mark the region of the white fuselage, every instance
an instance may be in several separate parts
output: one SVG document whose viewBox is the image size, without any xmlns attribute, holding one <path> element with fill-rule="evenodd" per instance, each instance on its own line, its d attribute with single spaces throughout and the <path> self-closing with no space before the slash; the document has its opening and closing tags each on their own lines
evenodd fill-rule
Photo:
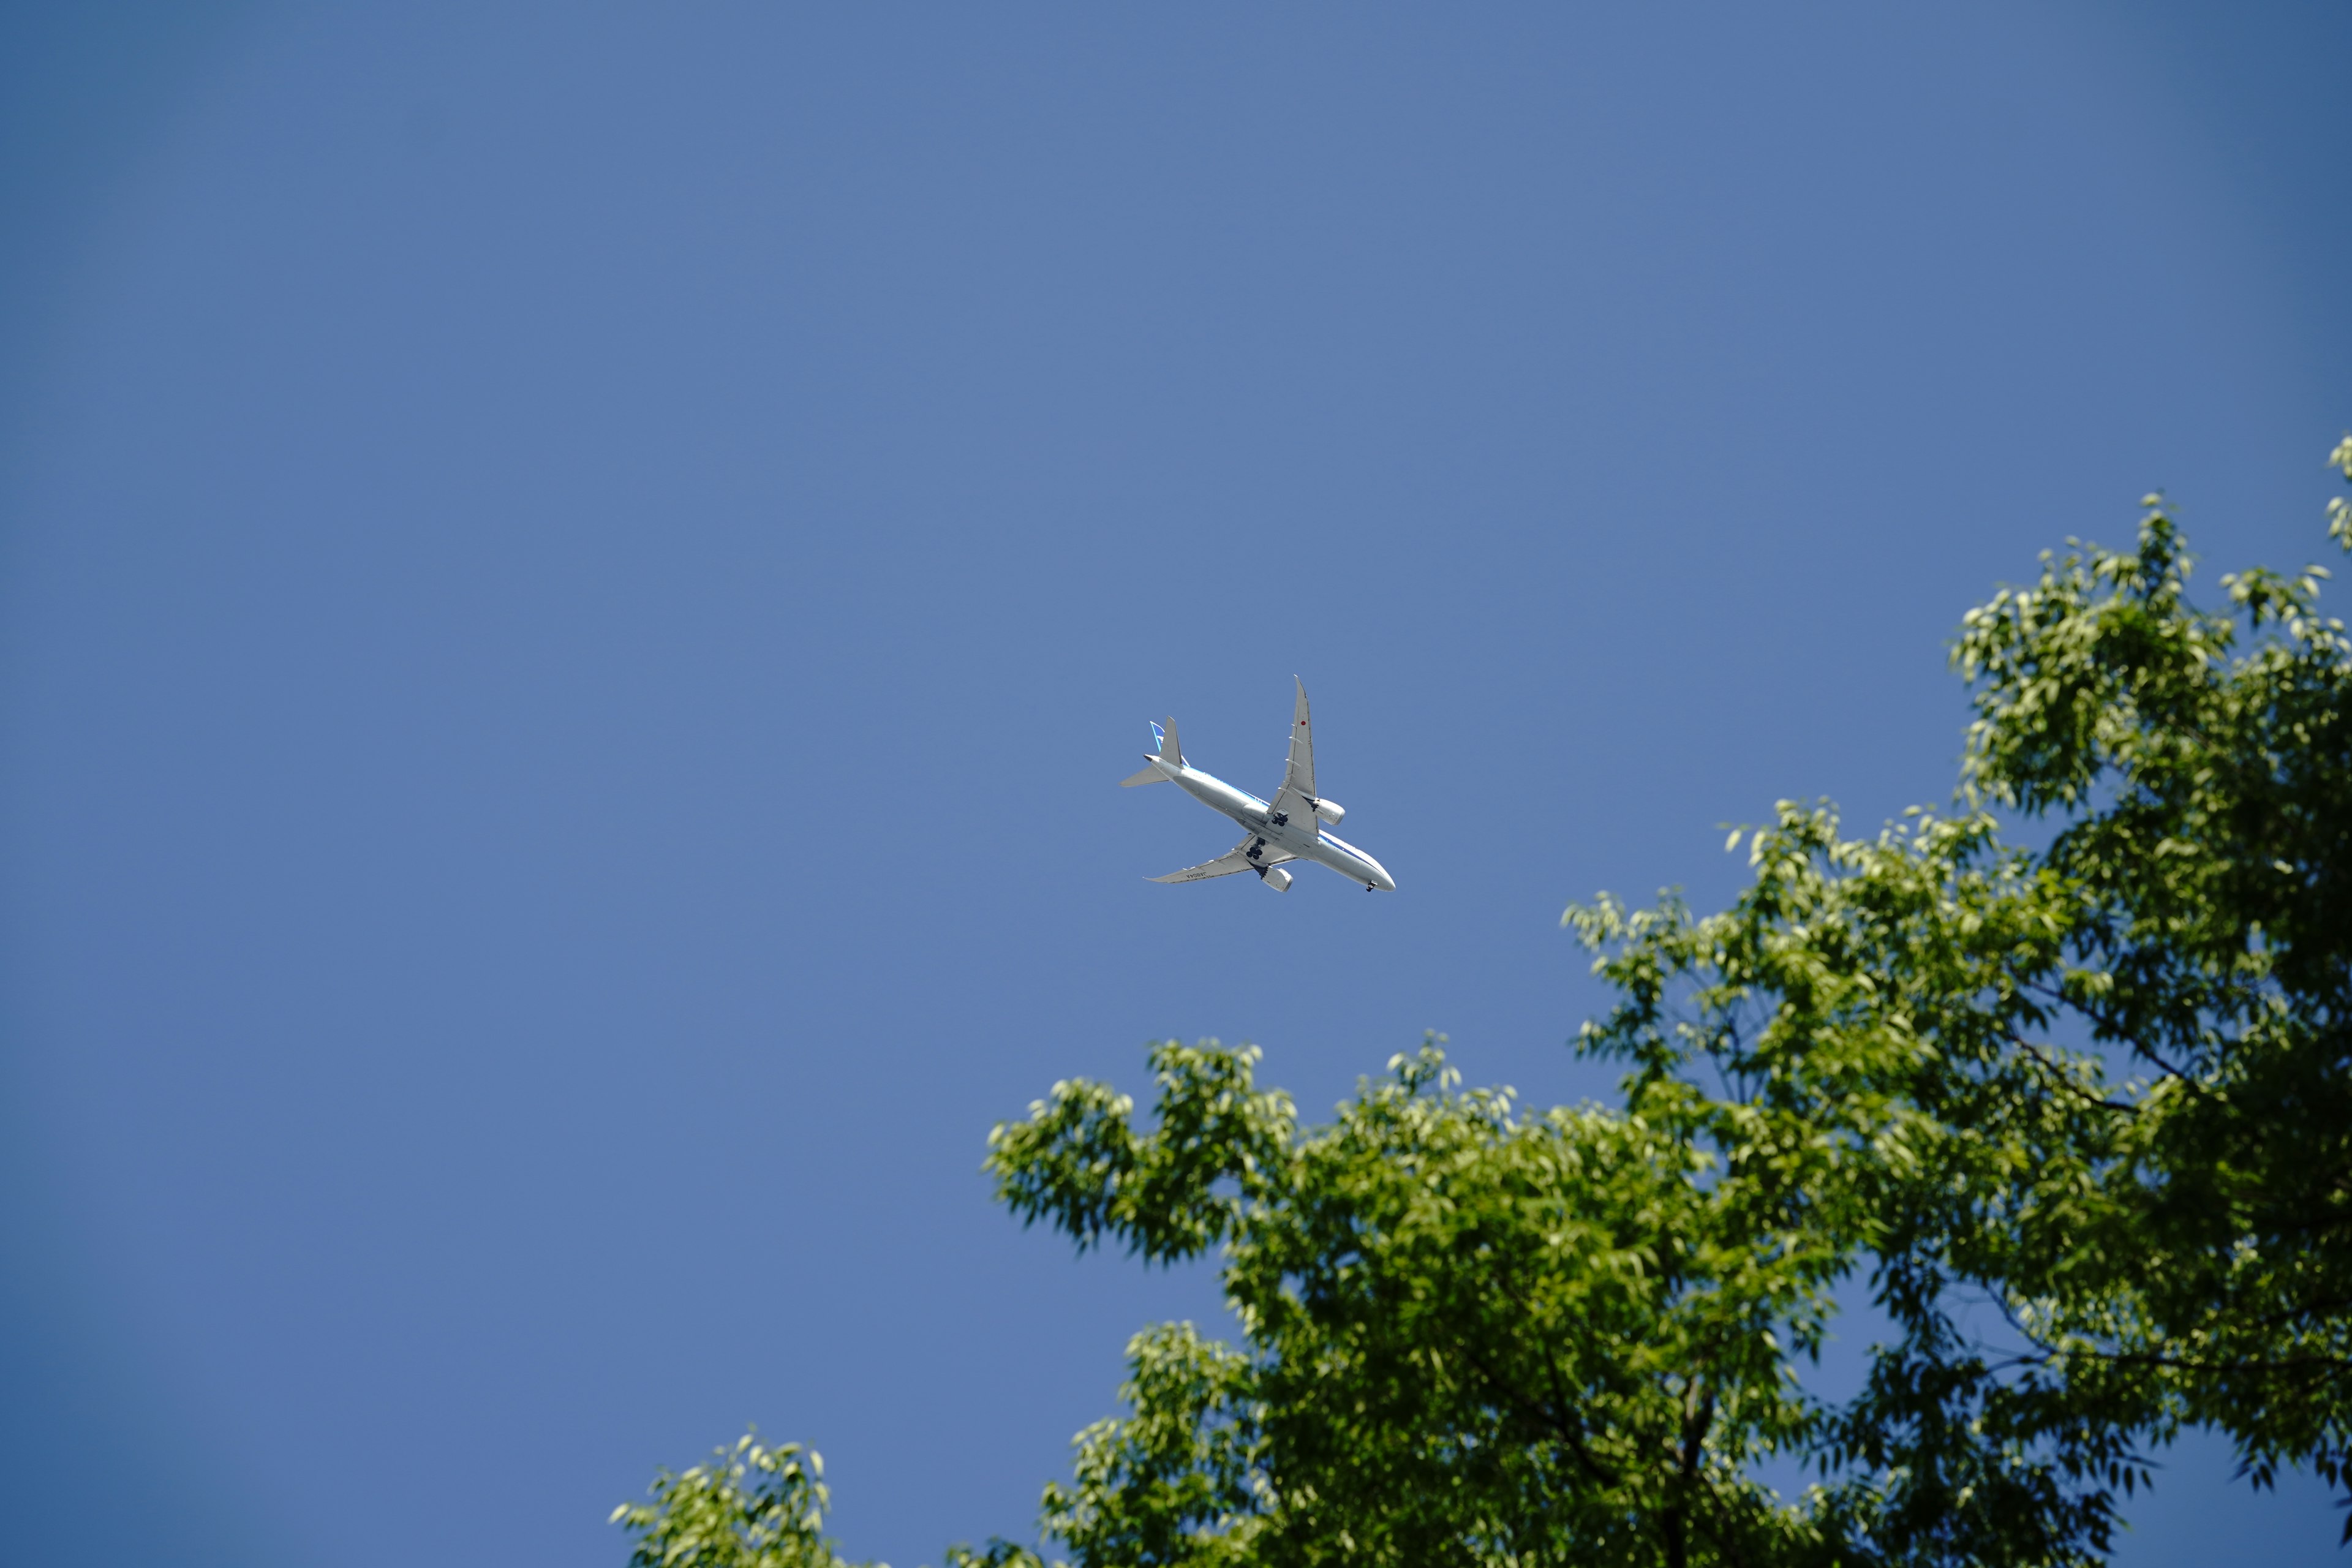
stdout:
<svg viewBox="0 0 2352 1568">
<path fill-rule="evenodd" d="M 1270 804 L 1186 763 L 1152 754 L 1147 758 L 1150 765 L 1197 799 L 1223 813 L 1275 847 L 1301 859 L 1318 862 L 1357 882 L 1384 890 L 1396 890 L 1392 878 L 1377 860 L 1331 834 L 1311 812 L 1290 813 L 1287 824 L 1274 823 Z"/>
</svg>

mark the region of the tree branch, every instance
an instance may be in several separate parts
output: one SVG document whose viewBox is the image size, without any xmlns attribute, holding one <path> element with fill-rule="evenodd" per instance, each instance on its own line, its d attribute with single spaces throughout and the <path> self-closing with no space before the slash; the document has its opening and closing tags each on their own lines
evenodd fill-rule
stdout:
<svg viewBox="0 0 2352 1568">
<path fill-rule="evenodd" d="M 2004 1037 L 2023 1051 L 2041 1066 L 2046 1078 L 2093 1106 L 2126 1115 L 2138 1115 L 2140 1107 L 2105 1098 L 2084 1088 L 2068 1075 L 2062 1067 L 2032 1043 L 2012 1033 L 2005 1033 Z"/>
</svg>

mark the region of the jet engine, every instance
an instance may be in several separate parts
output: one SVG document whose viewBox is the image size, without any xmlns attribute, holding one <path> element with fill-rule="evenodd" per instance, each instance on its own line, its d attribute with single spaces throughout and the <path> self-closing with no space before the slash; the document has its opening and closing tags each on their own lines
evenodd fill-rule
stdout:
<svg viewBox="0 0 2352 1568">
<path fill-rule="evenodd" d="M 1293 880 L 1289 872 L 1280 868 L 1266 868 L 1260 870 L 1261 879 L 1268 886 L 1277 891 L 1286 891 Z"/>
<path fill-rule="evenodd" d="M 1341 823 L 1345 815 L 1344 808 L 1327 799 L 1317 799 L 1314 808 L 1316 816 L 1325 822 L 1335 826 Z"/>
</svg>

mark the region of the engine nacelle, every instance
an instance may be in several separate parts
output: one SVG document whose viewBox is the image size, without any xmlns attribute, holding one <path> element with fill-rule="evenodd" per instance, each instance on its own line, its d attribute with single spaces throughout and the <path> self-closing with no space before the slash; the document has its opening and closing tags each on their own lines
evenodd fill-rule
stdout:
<svg viewBox="0 0 2352 1568">
<path fill-rule="evenodd" d="M 1346 814 L 1344 808 L 1328 799 L 1318 799 L 1314 807 L 1315 815 L 1325 822 L 1335 826 L 1341 823 Z"/>
<path fill-rule="evenodd" d="M 1277 867 L 1262 868 L 1260 873 L 1263 882 L 1276 891 L 1286 891 L 1291 885 L 1292 878 L 1289 872 Z"/>
</svg>

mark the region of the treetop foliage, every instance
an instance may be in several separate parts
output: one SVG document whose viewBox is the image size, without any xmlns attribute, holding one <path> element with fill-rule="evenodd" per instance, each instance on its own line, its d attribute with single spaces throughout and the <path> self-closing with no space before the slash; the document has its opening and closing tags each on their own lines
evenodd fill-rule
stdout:
<svg viewBox="0 0 2352 1568">
<path fill-rule="evenodd" d="M 1433 1037 L 1315 1127 L 1255 1079 L 1255 1048 L 1157 1044 L 1152 1120 L 1108 1086 L 1069 1080 L 991 1137 L 986 1167 L 1013 1215 L 1160 1263 L 1217 1253 L 1241 1343 L 1163 1323 L 1131 1342 L 1124 1414 L 1080 1433 L 1071 1480 L 1045 1488 L 1040 1531 L 1076 1564 L 1879 1565 L 2091 1563 L 2109 1549 L 2118 1501 L 2150 1482 L 2155 1450 L 2190 1426 L 2226 1432 L 2258 1487 L 2291 1465 L 2352 1484 L 2352 639 L 2318 605 L 2326 569 L 2225 575 L 2213 607 L 2191 600 L 2192 556 L 2162 499 L 2149 497 L 2132 551 L 2079 544 L 1966 616 L 1951 653 L 1975 709 L 1953 802 L 1849 839 L 1831 806 L 1786 802 L 1744 841 L 1754 879 L 1727 910 L 1699 917 L 1671 893 L 1638 910 L 1605 895 L 1563 917 L 1615 995 L 1577 1048 L 1625 1064 L 1622 1105 L 1528 1109 L 1508 1089 L 1465 1089 Z M 654 1500 L 616 1513 L 639 1537 L 634 1565 L 834 1564 L 814 1460 L 743 1442 L 731 1459 L 657 1481 Z M 1832 1401 L 1806 1385 L 1843 1293 L 1864 1292 L 1888 1326 L 1858 1394 Z M 1034 1549 L 998 1541 L 951 1563 L 1038 1565 Z M 1811 1478 L 1790 1497 L 1759 1479 L 1771 1460 Z M 2352 505 L 2336 500 L 2328 532 L 2352 550 Z M 2329 459 L 2352 481 L 2352 437 Z"/>
<path fill-rule="evenodd" d="M 674 1474 L 663 1469 L 649 1490 L 653 1501 L 620 1505 L 609 1518 L 636 1537 L 628 1568 L 853 1568 L 822 1534 L 830 1500 L 820 1455 L 792 1443 L 773 1449 L 761 1445 L 752 1431 L 731 1447 L 715 1449 L 710 1462 Z"/>
</svg>

